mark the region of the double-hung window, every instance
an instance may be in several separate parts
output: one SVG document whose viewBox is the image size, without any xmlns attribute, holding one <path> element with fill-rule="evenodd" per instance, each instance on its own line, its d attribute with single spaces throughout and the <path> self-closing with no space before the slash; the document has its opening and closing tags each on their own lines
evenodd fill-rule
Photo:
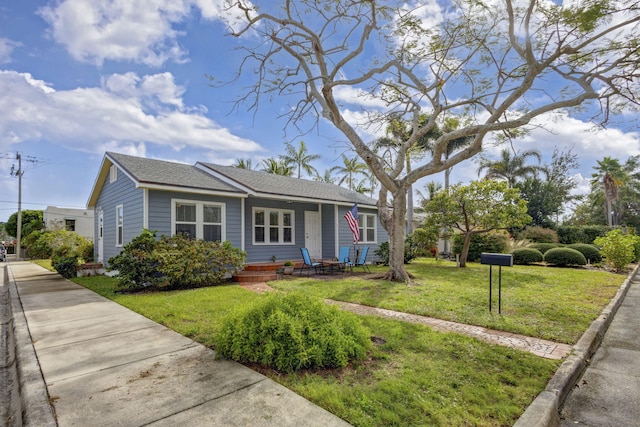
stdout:
<svg viewBox="0 0 640 427">
<path fill-rule="evenodd" d="M 183 234 L 190 238 L 196 238 L 208 241 L 222 241 L 226 240 L 224 223 L 225 209 L 225 205 L 221 203 L 205 202 L 186 200 L 174 200 L 172 202 L 172 234 Z"/>
<path fill-rule="evenodd" d="M 377 239 L 375 238 L 377 237 L 376 230 L 377 230 L 376 223 L 376 214 L 369 214 L 359 213 L 358 218 L 358 224 L 360 235 L 360 242 L 365 243 L 376 243 Z"/>
<path fill-rule="evenodd" d="M 120 247 L 123 246 L 123 205 L 118 205 L 116 208 L 116 246 Z"/>
<path fill-rule="evenodd" d="M 295 212 L 292 210 L 288 210 L 261 208 L 253 208 L 253 243 L 258 245 L 263 244 L 267 244 L 271 245 L 278 244 L 286 245 L 291 244 L 295 244 L 294 235 L 295 237 Z"/>
</svg>

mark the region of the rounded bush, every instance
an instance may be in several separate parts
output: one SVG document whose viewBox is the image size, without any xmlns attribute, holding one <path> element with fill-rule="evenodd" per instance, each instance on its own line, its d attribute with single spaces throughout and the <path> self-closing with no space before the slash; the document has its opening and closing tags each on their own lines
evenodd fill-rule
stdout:
<svg viewBox="0 0 640 427">
<path fill-rule="evenodd" d="M 542 262 L 544 258 L 542 252 L 536 249 L 530 248 L 517 248 L 512 251 L 513 259 L 514 264 L 520 265 L 524 265 L 538 262 Z"/>
<path fill-rule="evenodd" d="M 345 367 L 350 362 L 363 359 L 371 347 L 370 333 L 365 329 L 357 316 L 300 294 L 273 294 L 253 305 L 237 311 L 227 317 L 216 337 L 216 350 L 219 355 L 241 362 L 257 363 L 268 366 L 282 372 L 291 372 L 304 369 Z"/>
<path fill-rule="evenodd" d="M 556 243 L 535 243 L 528 246 L 530 248 L 539 250 L 542 254 L 544 254 L 549 250 L 551 249 L 560 247 L 560 245 Z"/>
<path fill-rule="evenodd" d="M 551 264 L 559 266 L 578 265 L 586 265 L 587 263 L 585 256 L 580 252 L 575 249 L 570 248 L 566 247 L 560 248 L 554 248 L 547 251 L 544 255 L 544 261 Z"/>
<path fill-rule="evenodd" d="M 593 245 L 587 244 L 577 243 L 566 246 L 569 248 L 575 249 L 582 253 L 589 262 L 594 263 L 600 263 L 602 260 L 602 256 L 599 249 Z"/>
</svg>

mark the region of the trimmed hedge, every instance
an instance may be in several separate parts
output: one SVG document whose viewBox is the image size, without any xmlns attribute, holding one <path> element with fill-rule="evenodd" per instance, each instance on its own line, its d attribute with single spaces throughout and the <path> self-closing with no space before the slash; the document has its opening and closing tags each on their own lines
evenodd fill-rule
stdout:
<svg viewBox="0 0 640 427">
<path fill-rule="evenodd" d="M 594 263 L 600 263 L 602 260 L 602 256 L 599 249 L 593 245 L 581 243 L 577 243 L 566 246 L 569 248 L 575 249 L 582 253 L 589 262 Z"/>
<path fill-rule="evenodd" d="M 555 243 L 535 243 L 528 246 L 530 248 L 535 249 L 539 251 L 543 254 L 545 254 L 548 250 L 560 247 L 562 245 Z"/>
<path fill-rule="evenodd" d="M 241 362 L 257 363 L 268 366 L 282 372 L 292 372 L 304 369 L 325 368 L 341 368 L 351 362 L 364 359 L 372 345 L 369 332 L 363 325 L 357 316 L 301 294 L 271 294 L 254 305 L 240 309 L 227 317 L 216 337 L 216 350 L 219 355 Z"/>
<path fill-rule="evenodd" d="M 513 259 L 514 264 L 519 265 L 524 265 L 538 262 L 542 262 L 544 258 L 543 254 L 539 250 L 531 248 L 517 248 L 512 251 Z"/>
<path fill-rule="evenodd" d="M 564 247 L 554 248 L 547 251 L 544 255 L 544 261 L 550 264 L 559 266 L 580 265 L 586 265 L 587 261 L 584 255 L 580 252 L 575 249 Z"/>
</svg>

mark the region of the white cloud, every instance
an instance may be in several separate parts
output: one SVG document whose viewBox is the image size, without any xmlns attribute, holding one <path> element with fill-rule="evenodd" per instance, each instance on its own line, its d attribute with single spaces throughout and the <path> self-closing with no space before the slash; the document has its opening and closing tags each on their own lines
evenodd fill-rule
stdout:
<svg viewBox="0 0 640 427">
<path fill-rule="evenodd" d="M 50 26 L 50 33 L 55 41 L 65 46 L 72 57 L 80 61 L 101 65 L 105 60 L 128 61 L 154 66 L 160 66 L 169 60 L 180 63 L 187 61 L 187 53 L 177 40 L 184 34 L 175 28 L 189 18 L 194 7 L 199 9 L 203 18 L 209 20 L 219 20 L 233 27 L 238 25 L 240 15 L 234 11 L 227 11 L 224 5 L 224 0 L 64 0 L 54 6 L 45 6 L 38 11 L 40 15 Z"/>
<path fill-rule="evenodd" d="M 15 48 L 21 45 L 21 43 L 13 41 L 9 39 L 0 37 L 0 64 L 6 64 L 11 62 L 12 60 L 11 56 Z"/>
<path fill-rule="evenodd" d="M 181 96 L 184 90 L 173 82 L 173 76 L 168 73 L 140 77 L 133 73 L 104 77 L 102 87 L 82 88 L 64 91 L 57 91 L 46 83 L 35 79 L 29 74 L 12 71 L 0 71 L 0 93 L 5 94 L 0 99 L 0 146 L 36 140 L 46 140 L 54 144 L 81 151 L 101 153 L 107 150 L 144 154 L 146 145 L 151 143 L 169 147 L 178 150 L 185 147 L 201 148 L 229 153 L 244 153 L 262 150 L 257 143 L 237 136 L 201 113 L 198 108 L 185 109 Z"/>
</svg>

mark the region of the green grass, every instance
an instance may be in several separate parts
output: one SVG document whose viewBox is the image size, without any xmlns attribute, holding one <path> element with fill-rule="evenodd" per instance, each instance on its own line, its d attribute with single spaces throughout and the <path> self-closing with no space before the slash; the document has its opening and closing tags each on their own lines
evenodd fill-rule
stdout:
<svg viewBox="0 0 640 427">
<path fill-rule="evenodd" d="M 366 279 L 361 276 L 334 276 L 327 280 L 293 276 L 269 284 L 275 288 L 284 291 L 300 290 L 320 298 L 326 298 L 384 308 L 474 325 L 567 343 L 575 343 L 614 295 L 625 277 L 617 274 L 595 270 L 533 266 L 502 267 L 502 314 L 498 314 L 498 267 L 493 267 L 493 311 L 489 313 L 489 266 L 470 262 L 465 269 L 458 268 L 452 262 L 429 259 L 417 259 L 406 268 L 416 277 L 410 287 L 403 283 Z M 374 271 L 384 272 L 382 267 Z"/>
<path fill-rule="evenodd" d="M 289 388 L 356 426 L 398 425 L 451 426 L 511 426 L 536 396 L 542 391 L 560 363 L 516 350 L 492 345 L 463 335 L 437 332 L 424 326 L 365 316 L 363 322 L 380 344 L 375 347 L 366 362 L 338 370 L 327 370 L 284 375 L 267 369 L 254 367 Z M 284 292 L 301 290 L 312 296 L 361 303 L 573 343 L 608 302 L 623 281 L 624 276 L 590 270 L 529 267 L 503 268 L 503 315 L 488 313 L 488 267 L 474 264 L 460 270 L 446 261 L 418 260 L 407 267 L 416 278 L 412 286 L 368 279 L 355 275 L 325 277 L 318 279 L 292 276 L 269 284 Z M 104 277 L 76 278 L 79 283 L 176 331 L 208 346 L 213 345 L 215 335 L 228 313 L 238 306 L 251 303 L 263 297 L 235 285 L 166 292 L 127 294 L 116 293 L 116 279 Z"/>
</svg>

